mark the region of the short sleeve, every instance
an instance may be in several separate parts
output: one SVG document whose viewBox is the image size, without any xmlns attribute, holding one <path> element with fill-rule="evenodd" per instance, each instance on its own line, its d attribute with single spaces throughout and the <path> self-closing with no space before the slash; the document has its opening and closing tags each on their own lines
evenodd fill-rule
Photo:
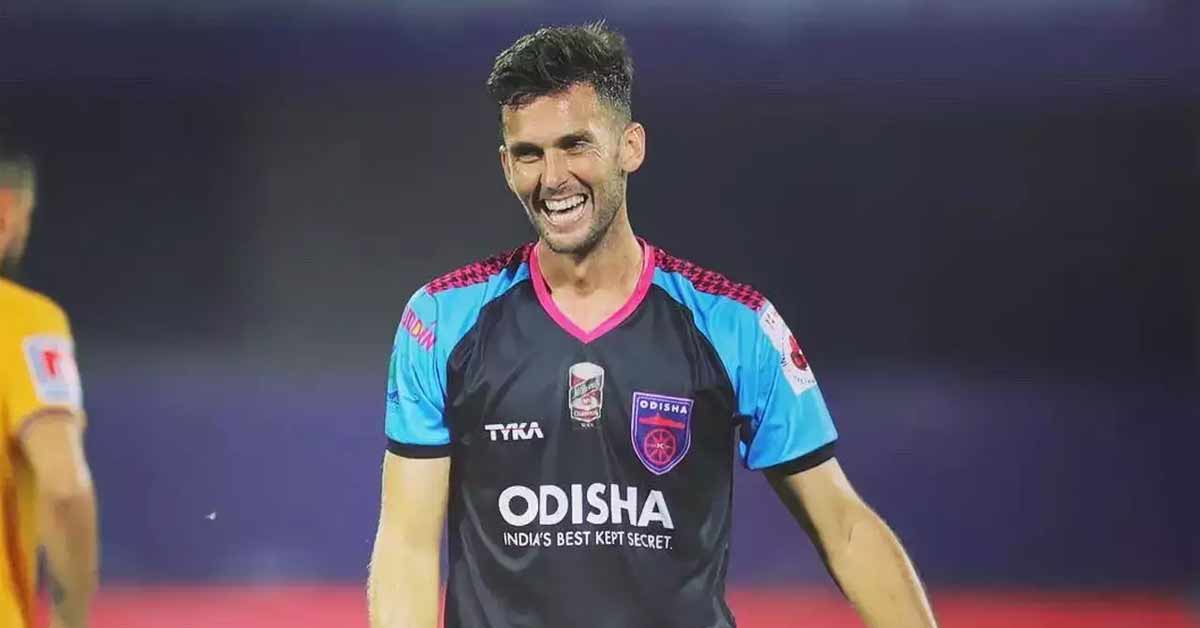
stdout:
<svg viewBox="0 0 1200 628">
<path fill-rule="evenodd" d="M 423 287 L 411 298 L 402 314 L 394 342 L 389 365 L 385 425 L 389 451 L 405 457 L 430 458 L 450 455 L 450 435 L 444 419 L 445 387 L 444 360 L 439 358 L 437 339 L 437 302 Z"/>
<path fill-rule="evenodd" d="M 805 470 L 832 458 L 837 432 L 811 369 L 797 341 L 774 307 L 766 301 L 758 311 L 755 329 L 748 331 L 749 341 L 743 345 L 749 354 L 743 357 L 743 375 L 746 379 L 737 388 L 744 397 L 739 405 L 747 415 L 742 426 L 740 449 L 745 465 L 752 470 L 776 468 L 789 474 Z"/>
<path fill-rule="evenodd" d="M 18 323 L 15 334 L 5 334 L 0 359 L 4 392 L 2 398 L 6 435 L 15 439 L 30 420 L 44 413 L 64 410 L 82 419 L 82 387 L 75 357 L 74 344 L 67 318 L 60 308 L 50 303 L 40 304 Z"/>
</svg>

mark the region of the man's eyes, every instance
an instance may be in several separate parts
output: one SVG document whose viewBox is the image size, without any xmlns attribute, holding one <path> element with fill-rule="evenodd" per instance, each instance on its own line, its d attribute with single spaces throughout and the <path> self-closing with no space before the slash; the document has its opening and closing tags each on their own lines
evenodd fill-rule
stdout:
<svg viewBox="0 0 1200 628">
<path fill-rule="evenodd" d="M 513 157 L 516 161 L 527 164 L 536 162 L 542 159 L 543 155 L 541 151 L 531 150 L 526 151 L 513 151 Z M 586 152 L 592 145 L 585 141 L 575 141 L 562 146 L 560 149 L 569 154 L 576 155 Z"/>
</svg>

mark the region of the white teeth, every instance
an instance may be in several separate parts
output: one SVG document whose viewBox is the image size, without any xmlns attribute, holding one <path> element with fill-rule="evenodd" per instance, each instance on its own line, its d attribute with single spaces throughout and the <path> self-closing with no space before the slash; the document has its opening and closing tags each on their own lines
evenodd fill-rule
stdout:
<svg viewBox="0 0 1200 628">
<path fill-rule="evenodd" d="M 584 195 L 580 194 L 563 199 L 553 200 L 546 200 L 545 203 L 547 208 L 552 211 L 563 211 L 571 209 L 577 205 L 581 204 L 586 200 Z"/>
<path fill-rule="evenodd" d="M 584 217 L 586 196 L 582 195 L 577 195 L 564 199 L 544 201 L 548 210 L 544 212 L 544 220 L 557 229 L 568 229 L 577 224 Z"/>
</svg>

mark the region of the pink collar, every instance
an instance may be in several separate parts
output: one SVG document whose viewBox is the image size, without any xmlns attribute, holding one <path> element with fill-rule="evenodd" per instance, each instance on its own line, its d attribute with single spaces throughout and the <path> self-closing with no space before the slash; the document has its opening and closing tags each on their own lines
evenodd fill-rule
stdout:
<svg viewBox="0 0 1200 628">
<path fill-rule="evenodd" d="M 540 271 L 536 243 L 531 249 L 529 263 L 531 279 L 537 298 L 543 309 L 558 326 L 585 344 L 597 339 L 620 324 L 631 315 L 644 299 L 652 282 L 655 267 L 654 260 L 654 247 L 638 238 L 643 250 L 643 268 L 635 290 L 624 305 L 591 331 L 585 331 L 574 323 L 558 308 Z"/>
</svg>

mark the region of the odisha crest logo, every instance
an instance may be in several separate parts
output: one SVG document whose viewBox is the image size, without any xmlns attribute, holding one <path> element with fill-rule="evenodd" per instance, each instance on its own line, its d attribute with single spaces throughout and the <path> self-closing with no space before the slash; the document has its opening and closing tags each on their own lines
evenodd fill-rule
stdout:
<svg viewBox="0 0 1200 628">
<path fill-rule="evenodd" d="M 635 452 L 646 468 L 657 475 L 661 475 L 671 470 L 683 459 L 689 449 L 691 437 L 690 424 L 693 400 L 689 399 L 648 393 L 636 392 L 633 399 L 633 408 L 631 424 L 631 435 Z"/>
<path fill-rule="evenodd" d="M 677 439 L 671 431 L 662 427 L 656 427 L 648 432 L 644 437 L 642 443 L 642 452 L 654 466 L 667 466 L 677 450 Z M 646 421 L 667 421 L 661 417 L 655 417 L 651 419 Z"/>
</svg>

